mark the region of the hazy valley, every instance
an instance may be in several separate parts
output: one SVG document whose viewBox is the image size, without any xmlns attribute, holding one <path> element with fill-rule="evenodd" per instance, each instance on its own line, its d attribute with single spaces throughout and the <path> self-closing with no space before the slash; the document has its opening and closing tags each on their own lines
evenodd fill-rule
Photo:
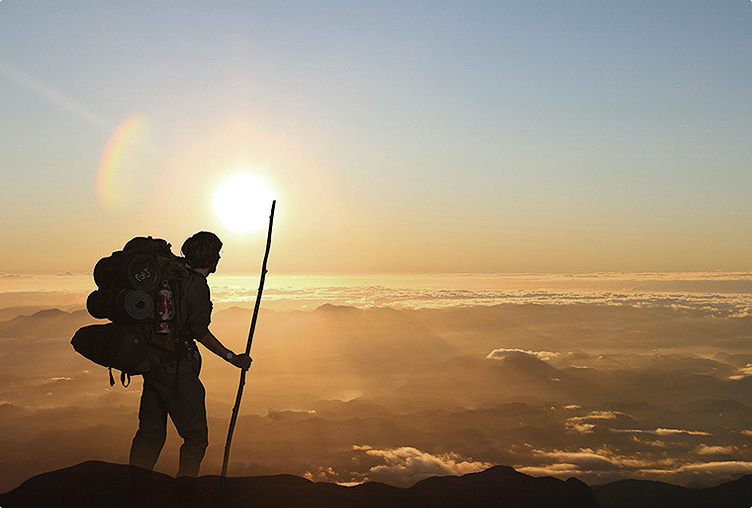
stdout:
<svg viewBox="0 0 752 508">
<path fill-rule="evenodd" d="M 535 476 L 576 477 L 594 485 L 625 477 L 710 485 L 752 471 L 752 376 L 752 352 L 749 347 L 751 318 L 704 309 L 592 305 L 535 305 L 528 304 L 408 310 L 322 306 L 312 311 L 262 311 L 252 352 L 254 359 L 233 444 L 231 475 L 290 473 L 316 480 L 346 483 L 372 480 L 405 487 L 431 475 L 476 472 L 501 463 Z M 0 311 L 0 415 L 2 492 L 35 474 L 93 459 L 124 463 L 136 425 L 140 377 L 129 388 L 109 387 L 107 371 L 78 356 L 67 341 L 78 327 L 93 321 L 83 310 L 11 305 Z M 237 383 L 237 372 L 204 350 L 203 382 L 206 386 L 211 443 L 201 473 L 214 475 L 219 469 L 230 410 Z M 215 311 L 212 329 L 234 349 L 243 349 L 251 311 L 233 307 Z M 162 472 L 175 473 L 178 441 L 172 432 L 157 468 Z"/>
</svg>

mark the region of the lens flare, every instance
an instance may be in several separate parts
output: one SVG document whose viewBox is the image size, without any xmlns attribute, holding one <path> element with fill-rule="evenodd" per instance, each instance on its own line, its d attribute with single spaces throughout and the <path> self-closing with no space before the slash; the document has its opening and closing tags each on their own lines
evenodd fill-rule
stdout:
<svg viewBox="0 0 752 508">
<path fill-rule="evenodd" d="M 125 203 L 122 194 L 117 191 L 116 180 L 119 172 L 128 171 L 121 162 L 124 154 L 136 135 L 143 130 L 146 124 L 146 120 L 143 115 L 133 115 L 125 120 L 115 129 L 104 150 L 99 165 L 97 176 L 97 195 L 100 202 L 109 208 L 119 208 Z"/>
</svg>

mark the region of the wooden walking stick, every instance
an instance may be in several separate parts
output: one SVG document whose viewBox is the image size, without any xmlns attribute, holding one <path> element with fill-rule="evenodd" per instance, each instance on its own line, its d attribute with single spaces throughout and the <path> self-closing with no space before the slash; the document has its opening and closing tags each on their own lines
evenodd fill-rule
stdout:
<svg viewBox="0 0 752 508">
<path fill-rule="evenodd" d="M 265 253 L 262 265 L 260 280 L 257 296 L 251 322 L 248 339 L 245 351 L 246 356 L 250 354 L 253 337 L 258 316 L 265 278 L 267 271 L 267 264 L 271 243 L 272 230 L 276 199 L 272 203 Z M 245 381 L 246 374 L 246 370 L 241 370 L 239 384 L 230 422 L 225 446 L 221 477 L 226 477 L 231 443 L 234 429 L 237 419 Z"/>
</svg>

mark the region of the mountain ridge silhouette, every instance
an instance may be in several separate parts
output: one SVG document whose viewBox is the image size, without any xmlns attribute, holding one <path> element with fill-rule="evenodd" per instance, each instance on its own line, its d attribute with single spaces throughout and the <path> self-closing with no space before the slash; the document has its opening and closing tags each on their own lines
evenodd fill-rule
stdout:
<svg viewBox="0 0 752 508">
<path fill-rule="evenodd" d="M 752 474 L 714 487 L 690 488 L 660 482 L 640 480 L 623 480 L 591 487 L 573 477 L 565 481 L 550 477 L 532 477 L 519 472 L 508 466 L 495 466 L 483 471 L 459 476 L 435 476 L 421 481 L 408 488 L 399 488 L 376 482 L 371 482 L 349 487 L 328 483 L 316 483 L 300 477 L 286 474 L 262 476 L 222 478 L 210 475 L 193 478 L 174 478 L 161 473 L 151 473 L 148 486 L 136 489 L 132 487 L 129 466 L 97 461 L 89 461 L 32 477 L 15 489 L 0 495 L 0 505 L 4 508 L 27 507 L 54 507 L 107 506 L 112 508 L 135 506 L 180 506 L 184 508 L 212 506 L 230 508 L 243 506 L 321 508 L 355 507 L 436 508 L 461 506 L 465 507 L 556 508 L 707 508 L 721 506 L 725 508 L 747 508 L 752 498 Z"/>
<path fill-rule="evenodd" d="M 555 506 L 559 508 L 602 508 L 587 485 L 576 479 L 560 480 L 551 477 L 537 478 L 522 474 L 507 466 L 496 466 L 481 472 L 457 476 L 431 477 L 408 488 L 400 488 L 374 482 L 348 487 L 327 483 L 316 483 L 294 475 L 282 475 L 226 478 L 223 483 L 219 476 L 203 476 L 196 478 L 173 478 L 161 473 L 152 473 L 146 487 L 132 488 L 129 466 L 97 461 L 88 461 L 70 467 L 41 474 L 31 478 L 12 491 L 0 495 L 0 504 L 3 508 L 26 507 L 57 507 L 106 506 L 115 508 L 133 506 L 179 506 L 183 508 L 213 506 L 229 508 L 255 506 L 330 508 L 353 507 L 439 508 L 452 506 L 530 508 Z"/>
<path fill-rule="evenodd" d="M 90 316 L 86 310 L 65 311 L 58 308 L 47 308 L 33 312 L 29 315 L 18 315 L 11 319 L 0 321 L 0 338 L 59 338 L 71 336 L 76 330 L 82 326 L 94 323 L 103 322 Z"/>
</svg>

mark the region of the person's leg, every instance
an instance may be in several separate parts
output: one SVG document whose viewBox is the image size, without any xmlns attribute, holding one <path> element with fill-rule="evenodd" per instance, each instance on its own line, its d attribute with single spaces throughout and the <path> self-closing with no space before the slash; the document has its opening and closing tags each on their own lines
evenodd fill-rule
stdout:
<svg viewBox="0 0 752 508">
<path fill-rule="evenodd" d="M 167 407 L 160 392 L 157 380 L 151 380 L 148 374 L 144 376 L 143 388 L 139 411 L 139 428 L 134 437 L 131 448 L 129 462 L 131 466 L 135 466 L 152 471 L 166 439 L 166 427 Z"/>
<path fill-rule="evenodd" d="M 205 390 L 197 375 L 181 377 L 180 390 L 182 403 L 176 411 L 170 411 L 170 415 L 180 436 L 185 440 L 180 449 L 180 459 L 178 476 L 197 476 L 208 444 L 208 431 L 205 404 Z"/>
<path fill-rule="evenodd" d="M 178 397 L 165 398 L 168 413 L 178 433 L 184 441 L 180 449 L 180 460 L 178 472 L 178 476 L 189 476 L 194 477 L 198 475 L 200 465 L 208 445 L 208 431 L 205 404 L 205 389 L 199 378 L 199 374 L 201 367 L 201 359 L 199 353 L 195 352 L 192 356 L 181 360 L 179 374 L 177 378 L 178 386 Z M 173 373 L 172 386 L 175 382 L 175 378 Z"/>
</svg>

